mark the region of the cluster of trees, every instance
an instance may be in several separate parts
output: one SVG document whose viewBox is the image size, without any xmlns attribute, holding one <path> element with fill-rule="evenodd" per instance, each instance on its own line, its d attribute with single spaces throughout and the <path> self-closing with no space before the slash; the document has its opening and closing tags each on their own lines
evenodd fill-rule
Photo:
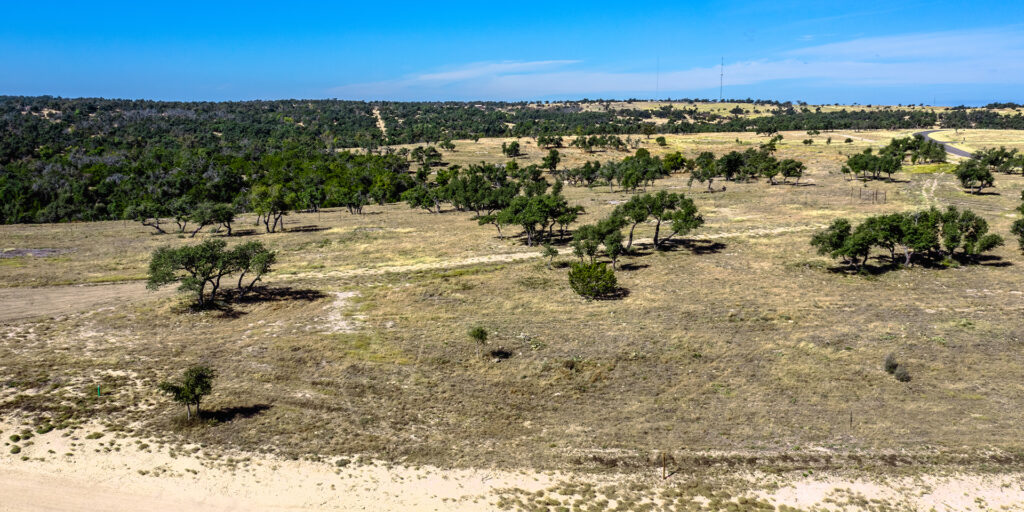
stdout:
<svg viewBox="0 0 1024 512">
<path fill-rule="evenodd" d="M 890 155 L 898 158 L 902 162 L 909 159 L 912 164 L 923 163 L 939 163 L 946 162 L 946 152 L 943 145 L 925 138 L 919 134 L 914 136 L 894 139 L 887 145 L 880 150 L 880 154 L 885 155 Z"/>
<path fill-rule="evenodd" d="M 865 181 L 882 179 L 882 174 L 887 175 L 887 179 L 891 181 L 893 174 L 902 170 L 903 155 L 894 154 L 890 152 L 886 153 L 874 154 L 872 148 L 867 148 L 863 152 L 849 156 L 841 171 L 843 173 Z"/>
<path fill-rule="evenodd" d="M 626 158 L 619 162 L 608 162 L 603 164 L 597 161 L 587 162 L 579 167 L 557 170 L 556 175 L 569 184 L 588 187 L 603 183 L 611 189 L 616 185 L 623 190 L 635 191 L 639 188 L 645 189 L 656 180 L 677 171 L 690 171 L 690 186 L 695 181 L 706 184 L 711 191 L 715 179 L 721 178 L 727 181 L 739 181 L 748 182 L 753 179 L 767 178 L 773 186 L 780 175 L 784 183 L 791 178 L 798 184 L 806 168 L 805 163 L 792 159 L 777 159 L 774 155 L 782 135 L 777 135 L 757 148 L 750 148 L 743 152 L 733 151 L 718 157 L 706 150 L 693 159 L 688 159 L 678 152 L 668 154 L 663 158 L 653 157 L 644 149 L 637 150 L 636 155 Z"/>
<path fill-rule="evenodd" d="M 1024 154 L 1020 154 L 1016 149 L 1008 150 L 1004 147 L 983 149 L 977 152 L 970 159 L 960 162 L 954 170 L 955 174 L 963 187 L 971 190 L 978 195 L 985 188 L 994 186 L 995 178 L 993 172 L 1012 174 L 1016 172 L 1024 173 Z"/>
<path fill-rule="evenodd" d="M 268 249 L 260 241 L 252 241 L 238 245 L 231 249 L 227 249 L 225 241 L 218 239 L 210 239 L 196 245 L 184 246 L 178 248 L 162 247 L 153 252 L 149 266 L 147 286 L 151 290 L 170 283 L 180 283 L 179 289 L 194 294 L 197 306 L 204 307 L 215 301 L 223 279 L 231 275 L 237 275 L 236 296 L 241 297 L 250 292 L 253 288 L 271 268 L 276 261 L 276 253 Z"/>
<path fill-rule="evenodd" d="M 569 280 L 571 288 L 585 298 L 592 299 L 610 295 L 617 291 L 617 283 L 614 273 L 619 257 L 632 251 L 635 227 L 642 223 L 654 222 L 655 228 L 653 242 L 655 249 L 663 249 L 674 236 L 686 234 L 703 225 L 704 221 L 693 201 L 680 193 L 670 193 L 664 190 L 651 194 L 638 194 L 631 197 L 629 201 L 616 207 L 609 216 L 595 223 L 580 226 L 574 233 L 572 245 L 573 253 L 580 260 L 572 264 L 569 274 Z M 611 261 L 612 267 L 608 269 L 605 263 L 596 260 L 602 252 Z M 664 224 L 670 232 L 666 237 L 661 230 Z M 622 231 L 628 227 L 628 241 Z M 545 254 L 551 255 L 550 249 Z"/>
<path fill-rule="evenodd" d="M 782 135 L 776 135 L 756 149 L 750 148 L 743 152 L 732 151 L 717 158 L 712 152 L 702 152 L 693 160 L 689 183 L 698 182 L 707 183 L 708 191 L 712 190 L 713 181 L 718 177 L 728 181 L 741 181 L 745 182 L 762 177 L 767 178 L 772 185 L 776 184 L 776 178 L 781 175 L 784 183 L 792 177 L 798 184 L 806 168 L 802 162 L 792 159 L 777 159 L 774 155 L 777 148 L 777 142 L 782 139 Z"/>
<path fill-rule="evenodd" d="M 1008 149 L 1001 145 L 999 148 L 989 148 L 978 151 L 973 155 L 973 159 L 978 160 L 978 162 L 993 171 L 1008 174 L 1020 173 L 1024 174 L 1024 153 L 1020 153 L 1017 149 Z"/>
<path fill-rule="evenodd" d="M 635 228 L 642 223 L 654 222 L 655 228 L 653 243 L 656 249 L 664 248 L 673 237 L 686 234 L 703 225 L 704 221 L 693 201 L 680 193 L 670 193 L 664 190 L 652 194 L 648 193 L 635 195 L 627 202 L 617 206 L 609 216 L 595 223 L 580 226 L 574 234 L 572 245 L 574 253 L 582 262 L 593 263 L 601 250 L 611 260 L 614 268 L 619 256 L 632 250 Z M 669 227 L 670 233 L 666 237 L 662 232 L 662 225 Z M 628 227 L 628 238 L 622 234 L 622 230 Z"/>
<path fill-rule="evenodd" d="M 974 194 L 980 194 L 983 188 L 994 187 L 994 176 L 989 168 L 976 159 L 969 159 L 961 162 L 954 168 L 954 174 L 960 182 L 962 187 L 973 191 Z"/>
<path fill-rule="evenodd" d="M 493 224 L 501 235 L 501 227 L 510 225 L 522 228 L 528 247 L 545 240 L 555 240 L 555 226 L 559 226 L 558 237 L 564 237 L 568 226 L 576 221 L 585 210 L 582 206 L 570 205 L 562 194 L 562 182 L 558 181 L 547 191 L 549 184 L 541 177 L 538 181 L 531 181 L 523 187 L 524 193 L 514 197 L 508 205 L 495 214 L 478 217 L 479 224 Z"/>
<path fill-rule="evenodd" d="M 631 141 L 626 141 L 616 135 L 592 135 L 588 136 L 580 135 L 573 139 L 569 144 L 570 147 L 575 147 L 583 150 L 586 152 L 591 153 L 598 149 L 608 149 L 622 151 L 629 151 Z"/>
<path fill-rule="evenodd" d="M 873 248 L 880 248 L 888 251 L 892 265 L 912 265 L 917 261 L 941 262 L 954 259 L 966 262 L 976 261 L 979 255 L 1003 244 L 1003 237 L 989 232 L 987 221 L 970 210 L 960 210 L 950 205 L 944 212 L 936 208 L 916 212 L 896 213 L 869 217 L 854 228 L 846 218 L 836 219 L 828 228 L 814 235 L 810 242 L 820 254 L 842 259 L 846 263 L 858 269 L 867 262 Z"/>
<path fill-rule="evenodd" d="M 121 219 L 129 208 L 146 206 L 129 217 L 172 218 L 201 204 L 230 205 L 233 212 L 256 211 L 253 198 L 262 202 L 261 218 L 268 229 L 279 229 L 282 211 L 344 205 L 357 212 L 365 203 L 397 198 L 411 179 L 402 155 L 338 155 L 337 148 L 381 149 L 398 143 L 437 142 L 441 149 L 454 149 L 453 138 L 502 137 L 535 137 L 542 148 L 561 147 L 563 136 L 575 136 L 572 143 L 584 148 L 631 149 L 637 142 L 619 135 L 721 131 L 753 131 L 770 134 L 778 131 L 932 127 L 1024 128 L 1024 114 L 1004 115 L 985 109 L 953 109 L 942 114 L 922 109 L 841 110 L 826 112 L 791 103 L 764 103 L 765 110 L 749 117 L 711 113 L 697 108 L 584 109 L 588 101 L 555 104 L 432 102 L 415 103 L 336 101 L 169 102 L 1 96 L 0 105 L 0 187 L 0 223 Z M 385 181 L 398 182 L 393 186 L 375 182 L 380 174 L 374 169 L 334 180 L 341 183 L 333 195 L 324 190 L 332 167 L 389 168 Z M 411 151 L 413 160 L 427 166 L 440 164 L 440 152 L 433 146 Z M 935 148 L 917 148 L 908 157 L 929 158 Z M 657 126 L 650 121 L 656 115 L 669 121 Z M 268 187 L 254 198 L 254 186 Z M 387 129 L 377 127 L 377 113 Z"/>
<path fill-rule="evenodd" d="M 692 162 L 677 152 L 666 155 L 664 159 L 652 156 L 646 149 L 640 148 L 634 155 L 626 157 L 619 162 L 609 161 L 602 164 L 597 161 L 587 162 L 580 167 L 555 170 L 554 174 L 560 179 L 574 186 L 593 186 L 599 183 L 607 184 L 612 191 L 616 185 L 621 189 L 635 192 L 639 187 L 644 189 L 658 179 L 668 176 L 673 172 L 692 167 Z"/>
<path fill-rule="evenodd" d="M 536 165 L 521 167 L 513 160 L 503 166 L 483 163 L 471 165 L 465 168 L 457 165 L 439 171 L 432 177 L 425 167 L 417 171 L 410 187 L 400 196 L 411 207 L 425 209 L 432 213 L 441 213 L 443 205 L 448 204 L 456 210 L 474 212 L 480 225 L 493 224 L 501 237 L 503 227 L 511 225 L 522 227 L 528 245 L 553 239 L 558 226 L 558 236 L 565 236 L 565 230 L 584 212 L 582 207 L 569 205 L 562 193 L 562 181 L 557 181 L 553 186 L 543 177 L 543 168 Z"/>
</svg>

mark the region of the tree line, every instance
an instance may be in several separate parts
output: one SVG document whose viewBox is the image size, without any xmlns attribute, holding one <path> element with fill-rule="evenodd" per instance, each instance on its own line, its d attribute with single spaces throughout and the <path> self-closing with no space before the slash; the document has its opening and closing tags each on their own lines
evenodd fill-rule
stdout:
<svg viewBox="0 0 1024 512">
<path fill-rule="evenodd" d="M 977 262 L 980 255 L 1003 244 L 1001 235 L 990 233 L 987 221 L 970 210 L 960 210 L 950 205 L 945 211 L 933 207 L 924 211 L 896 213 L 872 216 L 855 226 L 846 218 L 836 218 L 828 228 L 813 235 L 810 241 L 820 255 L 829 255 L 858 270 L 866 263 L 873 249 L 881 249 L 888 252 L 890 264 L 912 266 L 917 263 L 944 264 L 955 262 L 970 263 Z"/>
</svg>

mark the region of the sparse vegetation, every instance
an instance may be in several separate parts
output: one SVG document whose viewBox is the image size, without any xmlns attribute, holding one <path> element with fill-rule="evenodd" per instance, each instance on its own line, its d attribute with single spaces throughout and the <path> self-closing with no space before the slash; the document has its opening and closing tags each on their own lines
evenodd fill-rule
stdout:
<svg viewBox="0 0 1024 512">
<path fill-rule="evenodd" d="M 4 282 L 29 298 L 50 290 L 39 285 L 123 280 L 110 289 L 141 290 L 152 251 L 223 239 L 227 253 L 245 241 L 260 241 L 277 256 L 258 301 L 234 301 L 231 309 L 183 310 L 168 294 L 142 292 L 47 318 L 9 320 L 1 349 L 10 367 L 2 410 L 60 424 L 82 422 L 77 440 L 96 430 L 84 422 L 95 419 L 112 425 L 104 439 L 80 442 L 89 448 L 119 437 L 126 423 L 157 452 L 161 442 L 181 435 L 177 404 L 161 398 L 149 378 L 176 374 L 184 361 L 202 361 L 222 373 L 213 396 L 202 399 L 203 427 L 184 430 L 202 449 L 272 447 L 281 458 L 370 459 L 390 457 L 413 464 L 489 465 L 645 474 L 662 468 L 644 457 L 655 447 L 676 454 L 681 470 L 669 483 L 696 468 L 798 467 L 818 473 L 847 463 L 846 453 L 856 453 L 863 468 L 889 463 L 886 453 L 901 449 L 908 461 L 966 460 L 980 449 L 1010 457 L 1018 412 L 1019 356 L 1002 346 L 1015 336 L 1011 323 L 1020 282 L 1016 248 L 992 247 L 981 253 L 974 231 L 1007 234 L 1024 180 L 1019 174 L 1000 176 L 1000 194 L 962 194 L 953 175 L 896 173 L 855 185 L 836 172 L 850 155 L 908 134 L 859 130 L 853 143 L 828 146 L 822 142 L 808 147 L 790 130 L 768 150 L 770 138 L 741 133 L 677 135 L 666 129 L 667 148 L 638 137 L 657 178 L 635 186 L 580 169 L 597 159 L 619 165 L 630 154 L 562 146 L 554 174 L 541 163 L 550 148 L 540 149 L 526 136 L 514 166 L 499 151 L 503 139 L 452 139 L 457 148 L 424 173 L 426 183 L 445 182 L 440 215 L 400 203 L 368 201 L 357 216 L 343 206 L 287 212 L 287 230 L 269 233 L 248 207 L 238 209 L 230 239 L 211 224 L 189 239 L 198 224 L 191 217 L 182 235 L 152 236 L 153 228 L 134 223 L 108 222 L 2 227 L 12 247 L 52 247 L 69 253 L 0 259 Z M 815 255 L 806 238 L 839 216 L 849 227 L 831 234 L 842 243 L 871 218 L 931 213 L 931 204 L 943 216 L 955 204 L 957 230 L 937 226 L 938 248 L 912 251 L 910 272 L 884 272 L 906 260 L 903 243 L 872 245 L 861 276 L 842 276 L 848 268 Z M 504 193 L 549 202 L 559 180 L 565 206 L 587 208 L 563 226 L 550 217 L 533 227 L 533 249 L 521 224 L 477 223 L 508 208 Z M 565 281 L 569 261 L 601 265 L 617 281 L 611 293 L 585 304 Z M 671 220 L 652 216 L 646 203 L 662 195 L 691 201 L 703 224 L 669 238 Z M 690 169 L 704 150 L 713 153 L 715 181 L 687 192 Z M 798 183 L 777 164 L 755 172 L 758 154 L 805 164 Z M 880 371 L 890 350 L 913 379 L 906 388 Z M 229 274 L 215 300 L 234 300 L 238 274 Z M 886 204 L 858 200 L 857 191 L 868 189 L 888 192 Z M 649 213 L 635 228 L 624 213 L 629 202 Z M 477 324 L 490 332 L 485 346 L 466 335 Z M 865 385 L 887 401 L 883 408 L 864 402 Z M 616 491 L 638 509 L 645 503 L 623 486 Z M 67 287 L 67 295 L 83 294 L 102 286 Z M 914 436 L 892 436 L 907 424 L 915 425 Z M 180 226 L 165 217 L 161 227 L 173 234 Z M 708 450 L 743 454 L 709 459 Z M 961 237 L 950 255 L 945 237 Z M 103 398 L 95 397 L 96 378 L 103 380 Z M 829 462 L 809 446 L 831 450 Z M 409 188 L 418 187 L 419 177 L 407 172 Z M 22 447 L 34 459 L 46 451 Z M 872 233 L 890 222 L 876 219 Z M 1006 401 L 979 399 L 996 393 Z"/>
</svg>

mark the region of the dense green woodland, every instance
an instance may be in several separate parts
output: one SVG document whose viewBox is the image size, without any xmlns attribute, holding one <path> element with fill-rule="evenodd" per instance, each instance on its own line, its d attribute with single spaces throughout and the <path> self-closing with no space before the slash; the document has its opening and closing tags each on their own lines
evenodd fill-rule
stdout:
<svg viewBox="0 0 1024 512">
<path fill-rule="evenodd" d="M 931 126 L 1024 129 L 1023 115 L 1002 116 L 989 110 L 955 110 L 939 115 L 921 109 L 897 108 L 875 111 L 820 112 L 800 103 L 756 102 L 753 112 L 738 111 L 724 116 L 687 107 L 665 107 L 656 111 L 641 109 L 609 109 L 603 100 L 545 104 L 493 102 L 366 102 L 331 100 L 290 100 L 235 102 L 172 102 L 1 96 L 0 105 L 0 219 L 4 223 L 118 219 L 128 217 L 181 217 L 199 205 L 229 205 L 233 211 L 256 211 L 277 225 L 282 208 L 310 210 L 343 205 L 357 212 L 364 204 L 396 201 L 417 182 L 404 155 L 362 155 L 333 151 L 339 148 L 378 149 L 389 145 L 420 142 L 439 142 L 442 149 L 450 139 L 485 137 L 683 133 L 710 131 L 754 131 L 923 128 Z M 651 120 L 655 116 L 669 121 L 655 127 Z M 387 134 L 378 129 L 378 113 Z M 584 109 L 590 103 L 606 108 Z"/>
</svg>

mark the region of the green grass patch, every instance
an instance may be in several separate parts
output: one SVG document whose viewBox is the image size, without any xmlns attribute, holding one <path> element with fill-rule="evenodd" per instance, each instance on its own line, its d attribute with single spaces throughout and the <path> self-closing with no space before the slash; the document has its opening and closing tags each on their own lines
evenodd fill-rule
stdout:
<svg viewBox="0 0 1024 512">
<path fill-rule="evenodd" d="M 956 166 L 950 163 L 937 163 L 933 164 L 924 164 L 904 166 L 903 170 L 910 174 L 926 174 L 947 173 L 951 173 Z"/>
</svg>

